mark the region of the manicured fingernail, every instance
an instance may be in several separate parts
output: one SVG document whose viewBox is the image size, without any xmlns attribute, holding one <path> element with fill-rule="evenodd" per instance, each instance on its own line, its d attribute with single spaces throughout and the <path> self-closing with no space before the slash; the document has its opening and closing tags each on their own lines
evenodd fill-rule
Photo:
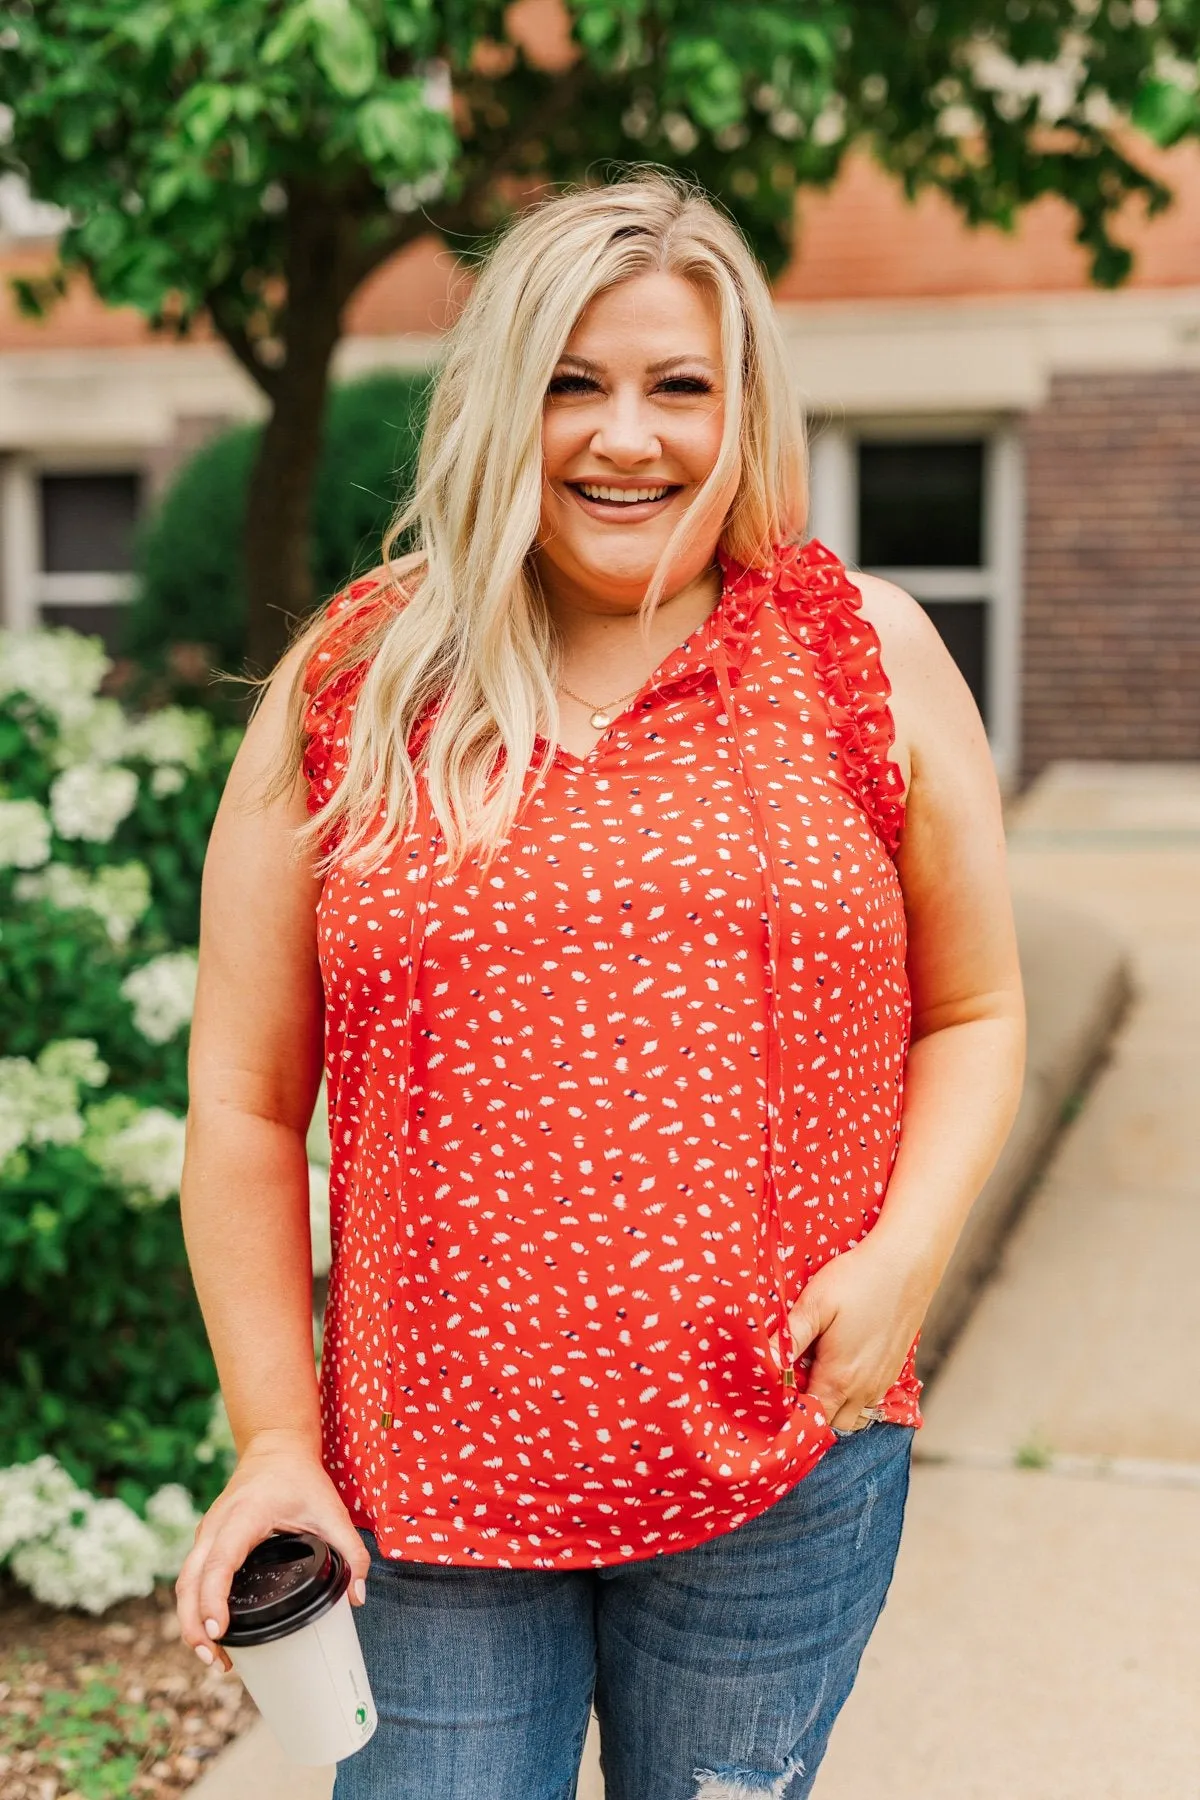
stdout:
<svg viewBox="0 0 1200 1800">
<path fill-rule="evenodd" d="M 355 1580 L 354 1585 L 354 1595 L 359 1604 L 365 1603 L 366 1593 L 366 1585 L 364 1580 L 360 1578 Z"/>
<path fill-rule="evenodd" d="M 213 1651 L 206 1645 L 203 1644 L 195 1646 L 195 1652 L 199 1659 L 207 1665 L 212 1665 L 215 1659 Z"/>
<path fill-rule="evenodd" d="M 221 1629 L 217 1621 L 211 1618 L 204 1621 L 205 1629 L 209 1636 L 215 1639 L 219 1637 L 221 1633 Z"/>
</svg>

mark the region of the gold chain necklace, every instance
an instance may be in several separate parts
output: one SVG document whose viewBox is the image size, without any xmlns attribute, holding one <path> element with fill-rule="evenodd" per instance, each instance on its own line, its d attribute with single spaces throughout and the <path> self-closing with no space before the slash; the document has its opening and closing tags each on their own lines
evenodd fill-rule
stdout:
<svg viewBox="0 0 1200 1800">
<path fill-rule="evenodd" d="M 590 709 L 589 723 L 594 729 L 601 730 L 606 729 L 612 722 L 612 709 L 622 701 L 630 699 L 639 692 L 643 683 L 624 694 L 618 696 L 606 703 L 597 704 L 574 692 L 563 684 L 559 684 L 559 691 L 567 695 Z"/>
</svg>

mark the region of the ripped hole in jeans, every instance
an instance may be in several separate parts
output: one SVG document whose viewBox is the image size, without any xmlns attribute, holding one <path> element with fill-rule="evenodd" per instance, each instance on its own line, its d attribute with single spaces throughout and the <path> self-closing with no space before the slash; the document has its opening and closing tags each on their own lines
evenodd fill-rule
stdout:
<svg viewBox="0 0 1200 1800">
<path fill-rule="evenodd" d="M 755 1770 L 744 1766 L 715 1769 L 695 1769 L 694 1774 L 698 1784 L 694 1791 L 693 1800 L 782 1800 L 793 1778 L 804 1774 L 804 1765 L 798 1756 L 789 1756 L 779 1774 Z"/>
</svg>

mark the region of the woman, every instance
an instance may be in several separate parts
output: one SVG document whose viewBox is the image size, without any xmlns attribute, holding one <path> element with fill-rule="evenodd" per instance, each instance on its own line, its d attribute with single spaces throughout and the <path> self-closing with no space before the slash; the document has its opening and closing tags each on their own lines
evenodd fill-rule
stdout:
<svg viewBox="0 0 1200 1800">
<path fill-rule="evenodd" d="M 188 1246 L 240 1455 L 234 1478 L 204 1519 L 177 1588 L 184 1637 L 212 1661 L 232 1571 L 273 1527 L 315 1529 L 349 1557 L 381 1728 L 338 1772 L 337 1799 L 552 1800 L 571 1795 L 594 1701 L 609 1800 L 806 1796 L 891 1579 L 919 1410 L 914 1354 L 922 1316 L 1017 1107 L 1024 1020 L 996 786 L 979 715 L 933 628 L 911 597 L 804 542 L 806 456 L 770 295 L 737 231 L 694 190 L 648 174 L 535 207 L 500 241 L 452 335 L 431 408 L 415 500 L 395 530 L 419 529 L 420 552 L 353 585 L 301 636 L 270 681 L 230 776 L 206 866 L 184 1204 Z M 323 1061 L 329 1085 L 334 1253 L 318 1398 L 311 1351 L 305 1138 Z"/>
</svg>

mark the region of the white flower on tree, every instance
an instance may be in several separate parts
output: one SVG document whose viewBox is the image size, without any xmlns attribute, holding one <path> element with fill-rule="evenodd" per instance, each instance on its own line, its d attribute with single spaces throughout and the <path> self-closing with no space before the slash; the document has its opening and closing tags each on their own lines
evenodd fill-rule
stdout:
<svg viewBox="0 0 1200 1800">
<path fill-rule="evenodd" d="M 100 639 L 64 629 L 34 632 L 0 631 L 0 700 L 14 694 L 25 694 L 63 727 L 68 727 L 85 719 L 92 712 L 95 694 L 111 664 Z"/>
<path fill-rule="evenodd" d="M 115 1096 L 88 1109 L 83 1149 L 114 1185 L 122 1190 L 126 1204 L 136 1210 L 157 1206 L 177 1194 L 184 1160 L 185 1120 L 158 1106 L 142 1107 L 126 1096 Z"/>
<path fill-rule="evenodd" d="M 51 824 L 47 813 L 37 801 L 30 799 L 0 800 L 0 868 L 36 869 L 46 863 L 51 853 Z"/>
<path fill-rule="evenodd" d="M 135 1025 L 145 1038 L 156 1044 L 168 1043 L 191 1019 L 196 989 L 197 959 L 195 952 L 184 950 L 164 954 L 135 969 L 122 981 L 121 992 L 133 1005 Z"/>
<path fill-rule="evenodd" d="M 36 873 L 19 876 L 14 883 L 14 895 L 19 901 L 42 900 L 61 910 L 86 910 L 99 917 L 113 943 L 120 946 L 125 944 L 150 905 L 152 895 L 149 872 L 141 862 L 131 861 L 102 867 L 93 874 L 69 864 L 54 862 Z"/>
<path fill-rule="evenodd" d="M 124 767 L 85 763 L 68 768 L 55 778 L 50 791 L 50 811 L 56 833 L 64 839 L 80 839 L 100 843 L 108 842 L 119 825 L 133 809 L 138 792 L 138 778 L 133 771 Z"/>
</svg>

